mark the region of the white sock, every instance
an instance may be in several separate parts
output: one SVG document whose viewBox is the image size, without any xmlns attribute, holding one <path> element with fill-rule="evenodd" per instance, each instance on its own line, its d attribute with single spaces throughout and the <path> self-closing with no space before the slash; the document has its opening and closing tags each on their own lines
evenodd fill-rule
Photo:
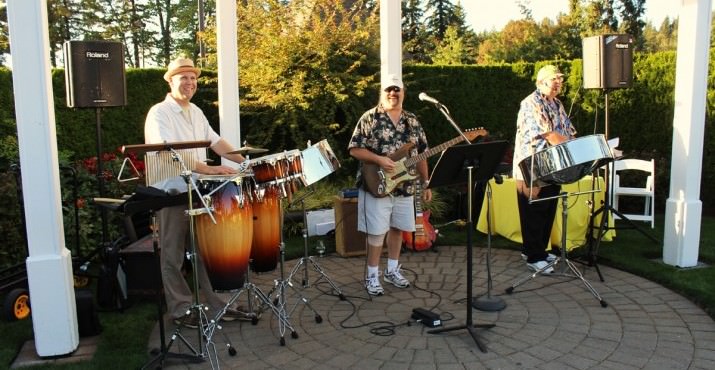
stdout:
<svg viewBox="0 0 715 370">
<path fill-rule="evenodd" d="M 373 276 L 377 276 L 378 274 L 379 267 L 377 266 L 369 266 L 368 264 L 367 269 L 367 276 L 369 277 Z"/>
<path fill-rule="evenodd" d="M 398 267 L 398 260 L 388 258 L 387 263 L 387 270 L 388 272 L 392 272 L 396 270 Z"/>
</svg>

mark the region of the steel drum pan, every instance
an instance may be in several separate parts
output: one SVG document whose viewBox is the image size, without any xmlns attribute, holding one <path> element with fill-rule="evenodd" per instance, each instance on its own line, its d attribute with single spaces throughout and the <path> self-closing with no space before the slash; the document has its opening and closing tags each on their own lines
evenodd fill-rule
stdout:
<svg viewBox="0 0 715 370">
<path fill-rule="evenodd" d="M 533 182 L 534 186 L 559 185 L 573 183 L 613 160 L 613 155 L 603 135 L 599 134 L 580 137 L 554 146 L 547 147 L 520 161 L 519 166 L 527 183 Z"/>
</svg>

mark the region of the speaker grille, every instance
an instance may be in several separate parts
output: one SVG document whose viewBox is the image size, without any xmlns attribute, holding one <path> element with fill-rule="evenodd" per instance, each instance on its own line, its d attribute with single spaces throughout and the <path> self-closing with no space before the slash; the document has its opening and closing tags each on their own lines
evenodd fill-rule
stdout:
<svg viewBox="0 0 715 370">
<path fill-rule="evenodd" d="M 602 89 L 610 89 L 630 87 L 632 83 L 633 45 L 633 39 L 630 35 L 624 34 L 612 34 L 608 35 L 601 35 L 584 38 L 582 43 L 583 49 L 583 86 L 587 89 L 595 88 Z"/>
<path fill-rule="evenodd" d="M 65 69 L 65 78 L 68 107 L 103 107 L 124 106 L 127 102 L 123 43 L 111 41 L 67 41 L 64 45 Z"/>
</svg>

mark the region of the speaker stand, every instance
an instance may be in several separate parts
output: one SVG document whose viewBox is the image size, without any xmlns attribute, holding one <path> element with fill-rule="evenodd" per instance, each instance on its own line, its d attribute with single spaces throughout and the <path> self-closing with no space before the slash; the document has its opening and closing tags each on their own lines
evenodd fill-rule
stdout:
<svg viewBox="0 0 715 370">
<path fill-rule="evenodd" d="M 104 174 L 102 156 L 101 120 L 101 107 L 95 107 L 96 131 L 96 149 L 97 157 L 96 174 L 98 185 L 99 197 L 101 198 L 105 197 L 104 178 Z M 101 226 L 102 234 L 102 241 L 101 246 L 103 247 L 107 245 L 108 241 L 108 228 L 107 211 L 106 207 L 100 207 Z"/>
</svg>

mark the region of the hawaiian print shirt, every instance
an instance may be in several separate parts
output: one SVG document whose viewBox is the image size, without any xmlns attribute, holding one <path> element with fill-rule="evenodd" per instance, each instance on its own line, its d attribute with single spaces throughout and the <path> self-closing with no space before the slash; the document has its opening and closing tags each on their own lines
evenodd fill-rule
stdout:
<svg viewBox="0 0 715 370">
<path fill-rule="evenodd" d="M 523 180 L 524 177 L 518 165 L 522 160 L 547 147 L 548 143 L 541 135 L 553 131 L 557 132 L 569 138 L 573 138 L 576 132 L 561 102 L 556 98 L 549 102 L 540 91 L 536 90 L 521 102 L 517 120 L 517 130 L 516 132 L 512 174 L 515 179 Z"/>
<path fill-rule="evenodd" d="M 424 130 L 414 114 L 403 110 L 398 123 L 394 124 L 387 113 L 379 106 L 365 112 L 358 121 L 348 146 L 348 151 L 352 148 L 366 148 L 379 155 L 390 155 L 409 142 L 415 144 L 408 156 L 413 156 L 428 149 L 428 143 Z M 405 181 L 396 188 L 393 194 L 398 195 L 409 195 L 415 193 L 411 181 Z M 361 162 L 356 178 L 356 186 L 362 186 L 361 165 Z"/>
</svg>

